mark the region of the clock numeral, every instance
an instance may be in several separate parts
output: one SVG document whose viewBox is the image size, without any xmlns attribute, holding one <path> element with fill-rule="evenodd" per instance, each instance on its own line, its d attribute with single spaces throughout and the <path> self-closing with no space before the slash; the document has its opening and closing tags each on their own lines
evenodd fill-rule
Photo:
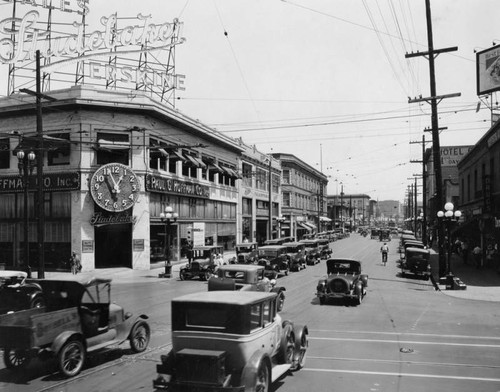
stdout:
<svg viewBox="0 0 500 392">
<path fill-rule="evenodd" d="M 116 209 L 118 208 L 118 203 L 116 202 L 113 203 L 113 208 Z"/>
<path fill-rule="evenodd" d="M 103 176 L 105 175 L 99 175 L 96 177 L 96 181 L 99 182 L 104 182 L 105 177 Z"/>
<path fill-rule="evenodd" d="M 122 207 L 126 207 L 127 203 L 128 205 L 128 200 L 127 199 L 123 199 L 122 202 Z"/>
<path fill-rule="evenodd" d="M 102 200 L 103 198 L 103 194 L 102 192 L 98 192 L 97 194 L 97 198 L 98 200 Z"/>
<path fill-rule="evenodd" d="M 135 181 L 135 176 L 130 176 L 130 180 L 128 180 L 132 183 L 136 182 Z"/>
<path fill-rule="evenodd" d="M 107 206 L 108 206 L 109 203 L 110 205 L 110 200 L 109 199 L 105 199 L 104 201 L 104 205 Z"/>
<path fill-rule="evenodd" d="M 137 187 L 134 183 L 132 186 L 132 190 L 134 193 L 137 189 Z"/>
<path fill-rule="evenodd" d="M 100 186 L 100 184 L 96 182 L 94 185 L 94 189 L 97 190 L 99 190 Z"/>
<path fill-rule="evenodd" d="M 128 198 L 133 202 L 134 200 L 134 195 L 132 194 L 130 194 Z"/>
</svg>

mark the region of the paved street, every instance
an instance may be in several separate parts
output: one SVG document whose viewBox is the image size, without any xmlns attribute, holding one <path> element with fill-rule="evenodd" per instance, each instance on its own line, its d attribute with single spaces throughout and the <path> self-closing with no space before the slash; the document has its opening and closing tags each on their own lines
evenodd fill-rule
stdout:
<svg viewBox="0 0 500 392">
<path fill-rule="evenodd" d="M 324 262 L 279 279 L 279 284 L 287 288 L 283 317 L 309 326 L 309 347 L 305 368 L 275 383 L 275 391 L 411 391 L 500 391 L 500 310 L 496 302 L 456 297 L 445 291 L 436 290 L 431 281 L 399 277 L 397 240 L 390 241 L 389 261 L 385 267 L 381 264 L 380 242 L 354 234 L 350 237 L 333 243 L 334 257 L 348 257 L 361 259 L 365 273 L 369 275 L 368 293 L 361 306 L 351 306 L 342 302 L 329 302 L 322 306 L 314 296 L 317 280 L 327 272 Z M 152 390 L 152 382 L 160 355 L 168 352 L 170 345 L 170 299 L 178 295 L 207 289 L 205 281 L 179 281 L 176 274 L 172 279 L 157 278 L 161 269 L 140 272 L 120 269 L 114 272 L 112 299 L 130 312 L 147 314 L 152 328 L 151 345 L 145 353 L 137 355 L 132 354 L 127 343 L 92 356 L 84 371 L 78 377 L 68 380 L 62 379 L 51 362 L 34 362 L 23 374 L 13 374 L 0 365 L 0 389 L 11 391 L 120 391 Z M 76 278 L 86 278 L 90 274 L 84 273 Z"/>
</svg>

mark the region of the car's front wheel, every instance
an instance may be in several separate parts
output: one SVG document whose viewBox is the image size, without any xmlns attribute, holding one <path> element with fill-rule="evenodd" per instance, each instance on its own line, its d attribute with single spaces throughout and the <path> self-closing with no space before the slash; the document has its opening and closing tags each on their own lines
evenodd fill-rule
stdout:
<svg viewBox="0 0 500 392">
<path fill-rule="evenodd" d="M 131 348 L 133 352 L 138 353 L 145 351 L 149 343 L 150 339 L 150 329 L 148 324 L 144 321 L 138 321 L 132 328 L 129 336 L 129 340 Z"/>
<path fill-rule="evenodd" d="M 270 372 L 268 367 L 265 363 L 261 363 L 258 369 L 256 382 L 254 390 L 256 392 L 268 392 L 270 389 Z"/>
<path fill-rule="evenodd" d="M 185 272 L 182 269 L 179 274 L 180 280 L 182 281 L 186 280 Z"/>
<path fill-rule="evenodd" d="M 4 362 L 7 368 L 10 369 L 23 368 L 27 367 L 31 360 L 31 355 L 30 351 L 23 349 L 13 349 L 5 348 L 4 351 Z"/>
<path fill-rule="evenodd" d="M 294 358 L 295 352 L 295 341 L 292 324 L 286 323 L 283 328 L 279 351 L 278 356 L 279 363 L 284 364 L 291 364 Z"/>
<path fill-rule="evenodd" d="M 45 306 L 45 302 L 43 297 L 39 296 L 37 297 L 35 297 L 31 302 L 30 307 L 33 308 L 40 308 Z"/>
<path fill-rule="evenodd" d="M 83 367 L 85 360 L 86 356 L 86 352 L 82 342 L 79 340 L 68 340 L 61 349 L 58 354 L 58 366 L 61 373 L 66 377 L 73 377 L 79 374 Z"/>
</svg>

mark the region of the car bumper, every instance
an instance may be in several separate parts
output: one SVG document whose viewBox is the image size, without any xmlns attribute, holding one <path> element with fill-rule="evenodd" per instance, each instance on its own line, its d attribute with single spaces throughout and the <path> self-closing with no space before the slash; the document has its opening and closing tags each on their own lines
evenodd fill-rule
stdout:
<svg viewBox="0 0 500 392">
<path fill-rule="evenodd" d="M 327 293 L 321 292 L 317 292 L 316 295 L 319 298 L 323 297 L 324 298 L 356 298 L 357 296 L 351 293 L 333 293 L 331 292 Z"/>
<path fill-rule="evenodd" d="M 154 380 L 153 381 L 153 387 L 157 390 L 165 390 L 179 392 L 241 392 L 245 392 L 245 386 L 240 386 L 234 387 L 230 386 L 228 387 L 195 383 L 168 382 L 161 376 Z"/>
</svg>

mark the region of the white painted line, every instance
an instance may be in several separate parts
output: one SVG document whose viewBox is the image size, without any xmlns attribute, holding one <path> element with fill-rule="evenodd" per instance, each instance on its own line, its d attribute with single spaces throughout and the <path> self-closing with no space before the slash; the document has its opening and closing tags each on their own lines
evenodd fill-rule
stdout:
<svg viewBox="0 0 500 392">
<path fill-rule="evenodd" d="M 337 373 L 359 374 L 370 375 L 379 375 L 386 376 L 405 377 L 428 378 L 449 379 L 471 381 L 494 382 L 500 382 L 500 378 L 467 377 L 430 374 L 407 373 L 385 372 L 368 371 L 348 370 L 326 369 L 320 369 L 302 368 L 301 372 L 307 371 L 312 372 Z"/>
<path fill-rule="evenodd" d="M 431 337 L 446 338 L 453 339 L 451 338 L 464 339 L 490 340 L 500 340 L 500 337 L 496 336 L 488 336 L 466 335 L 455 335 L 433 334 L 425 334 L 421 333 L 403 332 L 365 331 L 358 331 L 336 330 L 325 330 L 309 329 L 309 333 L 316 332 L 325 332 L 335 334 L 341 333 L 348 334 L 367 334 L 378 335 L 401 336 L 418 336 Z"/>
<path fill-rule="evenodd" d="M 366 339 L 344 338 L 330 338 L 310 337 L 309 335 L 308 339 L 309 341 L 314 340 L 342 341 L 368 342 L 377 343 L 392 343 L 412 345 L 418 345 L 416 344 L 425 345 L 436 345 L 449 346 L 470 347 L 495 348 L 500 348 L 500 345 L 481 344 L 459 343 L 435 342 L 411 341 L 394 340 L 374 339 Z"/>
</svg>

